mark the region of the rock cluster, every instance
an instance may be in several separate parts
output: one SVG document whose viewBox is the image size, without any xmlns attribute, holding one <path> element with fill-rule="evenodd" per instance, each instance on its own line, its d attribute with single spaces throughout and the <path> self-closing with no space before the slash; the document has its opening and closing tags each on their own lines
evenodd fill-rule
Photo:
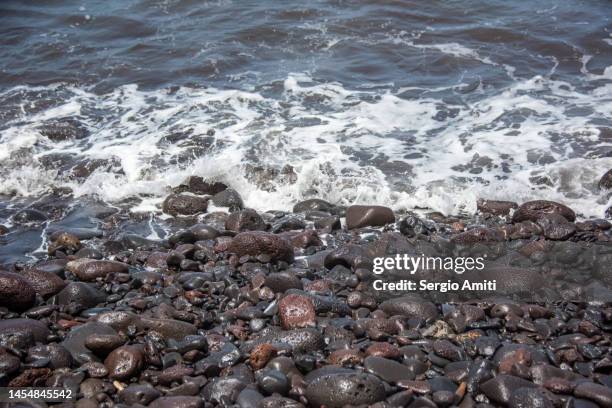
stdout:
<svg viewBox="0 0 612 408">
<path fill-rule="evenodd" d="M 106 228 L 102 232 L 89 225 L 72 226 L 52 236 L 47 258 L 31 263 L 8 263 L 0 273 L 0 386 L 59 386 L 77 389 L 78 400 L 59 406 L 94 407 L 341 407 L 345 406 L 408 407 L 608 407 L 612 406 L 612 279 L 611 224 L 604 220 L 583 220 L 564 204 L 537 200 L 521 204 L 482 200 L 474 217 L 446 217 L 440 214 L 396 213 L 382 206 L 339 206 L 314 198 L 296 204 L 292 213 L 246 210 L 238 192 L 194 177 L 178 188 L 163 204 L 165 228 L 172 233 L 161 241 L 134 234 L 138 220 L 110 211 L 88 209 L 86 219 L 96 218 Z M 452 257 L 486 255 L 487 268 L 478 276 L 497 281 L 499 290 L 493 294 L 441 298 L 439 293 L 381 293 L 372 289 L 374 258 L 402 254 Z M 387 280 L 407 278 L 402 271 L 394 267 L 383 275 Z M 230 211 L 207 213 L 209 201 Z M 433 280 L 441 272 L 420 271 Z M 62 130 L 48 137 L 69 135 Z"/>
</svg>

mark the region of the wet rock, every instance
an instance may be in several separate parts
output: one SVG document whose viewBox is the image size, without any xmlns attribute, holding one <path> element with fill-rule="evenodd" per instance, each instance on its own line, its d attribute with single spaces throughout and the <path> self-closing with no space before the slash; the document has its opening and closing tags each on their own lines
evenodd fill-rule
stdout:
<svg viewBox="0 0 612 408">
<path fill-rule="evenodd" d="M 178 320 L 166 319 L 142 318 L 139 322 L 145 330 L 153 330 L 159 333 L 166 339 L 170 339 L 181 340 L 190 335 L 196 334 L 197 328 L 192 324 Z"/>
<path fill-rule="evenodd" d="M 610 169 L 603 175 L 599 181 L 598 185 L 601 190 L 607 190 L 612 189 L 612 169 Z"/>
<path fill-rule="evenodd" d="M 48 272 L 40 271 L 36 269 L 27 269 L 19 273 L 30 285 L 35 291 L 45 299 L 58 293 L 67 285 L 61 278 L 54 274 Z"/>
<path fill-rule="evenodd" d="M 396 383 L 402 380 L 415 380 L 415 372 L 408 366 L 386 358 L 370 356 L 364 360 L 364 367 L 368 372 L 377 376 L 389 383 Z"/>
<path fill-rule="evenodd" d="M 362 363 L 364 358 L 362 353 L 358 350 L 352 349 L 341 349 L 333 352 L 329 354 L 328 360 L 330 364 L 340 366 L 353 366 L 358 365 Z"/>
<path fill-rule="evenodd" d="M 176 382 L 182 382 L 184 377 L 192 376 L 194 372 L 194 369 L 190 367 L 187 367 L 181 364 L 177 364 L 166 368 L 162 371 L 158 377 L 158 380 L 160 384 L 168 386 Z"/>
<path fill-rule="evenodd" d="M 205 400 L 214 403 L 230 404 L 236 401 L 237 398 L 240 393 L 246 386 L 240 379 L 231 377 L 221 378 L 217 377 L 207 384 L 204 389 L 202 395 L 204 396 Z"/>
<path fill-rule="evenodd" d="M 337 206 L 334 205 L 326 201 L 319 199 L 307 199 L 309 200 L 301 201 L 294 205 L 293 210 L 294 213 L 304 213 L 310 211 L 320 211 L 332 214 L 335 214 L 337 211 Z"/>
<path fill-rule="evenodd" d="M 72 328 L 61 345 L 70 352 L 76 363 L 81 364 L 91 361 L 99 361 L 97 357 L 84 345 L 88 337 L 93 334 L 106 335 L 117 335 L 117 332 L 109 326 L 98 322 L 90 322 L 85 324 Z"/>
<path fill-rule="evenodd" d="M 295 233 L 296 232 L 288 233 L 287 237 L 293 247 L 305 249 L 311 247 L 319 247 L 323 245 L 323 243 L 319 237 L 318 233 L 313 230 L 306 230 L 301 232 Z"/>
<path fill-rule="evenodd" d="M 584 398 L 595 402 L 602 407 L 612 407 L 612 388 L 602 385 L 591 382 L 582 382 L 574 387 L 574 395 L 579 398 Z"/>
<path fill-rule="evenodd" d="M 397 359 L 400 357 L 400 352 L 398 348 L 394 345 L 386 342 L 373 342 L 366 350 L 365 352 L 367 356 L 373 356 L 386 358 Z"/>
<path fill-rule="evenodd" d="M 571 222 L 575 221 L 576 216 L 573 210 L 562 204 L 550 201 L 540 200 L 523 203 L 514 213 L 512 219 L 513 222 L 532 221 L 536 222 L 540 217 L 546 214 L 558 214 L 562 216 L 567 220 Z"/>
<path fill-rule="evenodd" d="M 0 236 L 2 236 L 8 234 L 10 230 L 5 226 L 1 224 L 0 225 Z"/>
<path fill-rule="evenodd" d="M 118 395 L 119 399 L 124 403 L 130 405 L 138 404 L 147 405 L 161 396 L 161 393 L 149 384 L 131 384 L 126 388 L 120 391 Z"/>
<path fill-rule="evenodd" d="M 333 216 L 325 217 L 319 218 L 314 221 L 314 225 L 315 229 L 320 230 L 324 230 L 333 231 L 341 229 L 341 223 L 340 218 Z"/>
<path fill-rule="evenodd" d="M 290 384 L 288 379 L 285 374 L 277 370 L 271 369 L 266 369 L 258 373 L 257 378 L 257 382 L 260 388 L 266 395 L 277 394 L 286 395 L 290 388 Z"/>
<path fill-rule="evenodd" d="M 283 217 L 282 217 L 274 222 L 271 228 L 271 232 L 277 233 L 289 231 L 302 230 L 306 228 L 306 224 L 304 220 L 297 216 L 293 215 L 288 215 Z"/>
<path fill-rule="evenodd" d="M 451 242 L 463 245 L 473 245 L 479 243 L 489 243 L 500 242 L 504 240 L 503 234 L 499 231 L 495 229 L 489 228 L 474 228 L 467 231 L 455 235 L 451 238 Z"/>
<path fill-rule="evenodd" d="M 59 344 L 53 343 L 54 344 L 42 345 L 38 345 L 33 347 L 28 350 L 27 361 L 31 363 L 34 363 L 38 361 L 44 361 L 49 368 L 56 369 L 66 367 L 70 367 L 73 361 L 71 354 L 66 348 Z"/>
<path fill-rule="evenodd" d="M 328 269 L 332 270 L 335 266 L 340 265 L 353 269 L 362 268 L 371 269 L 372 263 L 372 255 L 363 245 L 347 244 L 335 249 L 327 254 L 324 259 L 324 266 Z"/>
<path fill-rule="evenodd" d="M 51 370 L 48 368 L 30 368 L 32 369 L 27 369 L 20 374 L 9 382 L 8 387 L 28 387 L 37 386 L 39 387 L 45 384 L 45 381 L 49 378 L 51 374 Z"/>
<path fill-rule="evenodd" d="M 271 344 L 280 349 L 289 347 L 292 350 L 297 353 L 318 350 L 322 347 L 324 343 L 321 331 L 313 328 L 306 328 L 302 329 L 297 329 L 278 332 L 267 335 L 252 341 L 247 342 L 241 347 L 247 351 L 260 344 L 265 343 Z"/>
<path fill-rule="evenodd" d="M 341 315 L 349 315 L 352 311 L 345 302 L 339 298 L 332 296 L 325 296 L 312 294 L 312 293 L 296 289 L 289 289 L 286 293 L 287 295 L 292 294 L 296 294 L 310 298 L 315 308 L 316 313 L 326 313 L 330 312 Z"/>
<path fill-rule="evenodd" d="M 106 298 L 105 294 L 97 290 L 93 285 L 82 282 L 71 282 L 56 295 L 58 305 L 63 305 L 76 304 L 85 308 L 92 307 L 105 302 Z"/>
<path fill-rule="evenodd" d="M 424 300 L 416 296 L 410 295 L 384 301 L 379 308 L 389 315 L 402 315 L 411 318 L 416 318 L 425 321 L 431 321 L 438 317 L 439 313 L 437 307 L 432 303 Z"/>
<path fill-rule="evenodd" d="M 466 359 L 467 357 L 464 350 L 447 340 L 438 340 L 433 343 L 433 349 L 435 353 L 441 357 L 451 361 L 461 361 Z"/>
<path fill-rule="evenodd" d="M 535 407 L 542 408 L 553 408 L 555 405 L 555 397 L 549 392 L 543 389 L 533 388 L 518 388 L 512 392 L 508 405 L 511 408 Z"/>
<path fill-rule="evenodd" d="M 538 386 L 526 380 L 519 377 L 508 375 L 498 375 L 498 376 L 481 384 L 480 389 L 487 397 L 496 402 L 504 405 L 508 405 L 511 396 L 514 390 L 521 388 L 534 388 Z"/>
<path fill-rule="evenodd" d="M 51 255 L 55 254 L 57 251 L 61 251 L 67 254 L 73 254 L 78 251 L 81 247 L 81 243 L 78 237 L 74 235 L 67 232 L 60 232 L 57 236 L 52 238 L 53 239 L 52 243 L 48 246 L 48 253 Z"/>
<path fill-rule="evenodd" d="M 518 204 L 514 202 L 508 201 L 503 201 L 489 200 L 479 199 L 477 202 L 477 210 L 482 213 L 489 214 L 497 216 L 505 216 L 510 215 L 510 213 L 518 208 Z"/>
<path fill-rule="evenodd" d="M 271 345 L 267 343 L 263 343 L 253 348 L 252 352 L 251 350 L 249 361 L 254 370 L 258 370 L 264 367 L 268 362 L 272 358 L 276 356 L 277 350 Z"/>
<path fill-rule="evenodd" d="M 395 217 L 392 210 L 390 208 L 381 206 L 368 206 L 354 205 L 347 208 L 346 216 L 347 228 L 350 229 L 360 228 L 369 226 L 373 227 L 378 226 L 382 226 L 396 222 L 395 221 Z"/>
<path fill-rule="evenodd" d="M 240 393 L 237 398 L 236 403 L 241 408 L 262 408 L 261 402 L 265 398 L 259 392 L 253 389 L 249 388 L 244 388 Z M 278 408 L 285 407 L 283 405 Z"/>
<path fill-rule="evenodd" d="M 316 325 L 316 312 L 312 300 L 308 297 L 295 294 L 291 294 L 284 297 L 279 301 L 278 308 L 281 325 L 284 329 L 289 330 L 298 328 L 311 327 Z"/>
<path fill-rule="evenodd" d="M 20 358 L 14 355 L 7 352 L 6 350 L 2 349 L 0 352 L 0 378 L 5 378 L 15 373 L 19 370 L 21 365 Z"/>
<path fill-rule="evenodd" d="M 566 240 L 574 234 L 576 230 L 576 224 L 567 221 L 564 217 L 559 214 L 554 213 L 552 214 L 546 214 L 537 219 L 537 223 L 542 229 L 543 235 L 550 240 Z"/>
<path fill-rule="evenodd" d="M 88 362 L 81 365 L 80 369 L 87 373 L 90 378 L 105 378 L 108 374 L 108 370 L 102 363 L 98 362 Z"/>
<path fill-rule="evenodd" d="M 228 207 L 231 212 L 238 211 L 244 208 L 244 204 L 242 199 L 238 192 L 233 189 L 229 188 L 216 194 L 210 199 L 216 207 Z"/>
<path fill-rule="evenodd" d="M 306 389 L 306 396 L 311 406 L 325 406 L 331 408 L 342 407 L 346 405 L 365 405 L 384 400 L 386 395 L 385 388 L 382 382 L 374 375 L 356 372 L 349 372 L 331 373 L 319 370 L 309 373 L 310 379 Z"/>
<path fill-rule="evenodd" d="M 279 396 L 271 396 L 265 398 L 260 401 L 258 408 L 306 408 L 303 404 L 298 402 L 293 399 L 288 398 Z"/>
<path fill-rule="evenodd" d="M 86 348 L 90 350 L 95 354 L 99 356 L 106 356 L 112 351 L 121 346 L 125 343 L 125 339 L 121 336 L 114 334 L 103 334 L 95 333 L 86 337 L 84 344 Z"/>
<path fill-rule="evenodd" d="M 446 407 L 451 406 L 455 398 L 455 394 L 452 392 L 444 390 L 440 390 L 442 391 L 437 391 L 433 393 L 432 398 L 433 402 L 439 407 Z"/>
<path fill-rule="evenodd" d="M 206 212 L 208 205 L 208 199 L 202 197 L 186 194 L 172 194 L 165 199 L 162 205 L 163 212 L 173 216 L 184 215 L 195 215 Z"/>
<path fill-rule="evenodd" d="M 46 122 L 39 129 L 40 134 L 55 142 L 60 142 L 75 139 L 82 139 L 87 137 L 89 133 L 85 126 L 73 118 L 62 118 Z"/>
<path fill-rule="evenodd" d="M 105 278 L 108 274 L 123 273 L 127 273 L 129 269 L 129 265 L 121 262 L 113 261 L 89 259 L 85 258 L 68 262 L 65 269 L 72 273 L 82 281 L 89 282 L 94 281 L 98 278 Z"/>
<path fill-rule="evenodd" d="M 231 231 L 239 232 L 250 231 L 262 231 L 266 229 L 266 224 L 262 217 L 254 210 L 250 209 L 240 211 L 230 214 L 225 223 L 225 229 Z"/>
<path fill-rule="evenodd" d="M 33 345 L 34 342 L 46 343 L 50 332 L 46 324 L 38 320 L 17 318 L 18 319 L 0 319 L 0 346 L 19 348 L 25 348 Z"/>
<path fill-rule="evenodd" d="M 34 288 L 29 283 L 27 279 L 15 273 L 0 271 L 0 306 L 5 307 L 13 311 L 22 312 L 34 306 L 36 295 Z"/>
<path fill-rule="evenodd" d="M 178 192 L 189 192 L 194 194 L 205 195 L 215 195 L 225 190 L 229 187 L 221 182 L 207 181 L 199 176 L 190 176 L 177 187 L 176 190 Z"/>
<path fill-rule="evenodd" d="M 12 216 L 11 219 L 14 223 L 24 225 L 40 224 L 48 219 L 47 215 L 41 211 L 34 209 L 23 209 Z"/>
<path fill-rule="evenodd" d="M 293 248 L 287 241 L 273 234 L 259 231 L 253 231 L 251 232 L 242 232 L 235 236 L 228 246 L 228 251 L 235 254 L 240 257 L 247 255 L 256 256 L 264 254 L 270 256 L 271 261 L 281 261 L 292 262 L 294 258 Z"/>
<path fill-rule="evenodd" d="M 110 353 L 103 363 L 108 370 L 110 378 L 120 380 L 127 380 L 138 375 L 142 369 L 144 364 L 144 354 L 142 348 L 135 346 L 121 346 Z"/>
<path fill-rule="evenodd" d="M 158 398 L 148 405 L 149 408 L 204 408 L 205 406 L 204 400 L 202 398 L 194 396 L 167 396 Z"/>
<path fill-rule="evenodd" d="M 264 285 L 270 288 L 276 293 L 283 293 L 290 289 L 304 289 L 301 280 L 293 273 L 289 271 L 282 271 L 284 272 L 272 273 L 265 277 Z"/>
</svg>

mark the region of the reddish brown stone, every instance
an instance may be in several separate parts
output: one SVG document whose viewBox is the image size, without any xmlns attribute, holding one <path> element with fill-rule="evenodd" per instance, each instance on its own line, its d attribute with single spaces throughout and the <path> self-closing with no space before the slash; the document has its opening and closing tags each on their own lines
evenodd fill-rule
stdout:
<svg viewBox="0 0 612 408">
<path fill-rule="evenodd" d="M 531 353 L 527 349 L 521 348 L 516 350 L 505 355 L 503 359 L 499 363 L 498 370 L 500 374 L 511 374 L 515 365 L 529 366 L 532 360 Z"/>
<path fill-rule="evenodd" d="M 44 386 L 44 381 L 52 374 L 52 370 L 48 368 L 34 368 L 26 370 L 18 376 L 11 380 L 8 386 L 11 387 L 30 387 L 36 385 Z"/>
<path fill-rule="evenodd" d="M 295 294 L 291 294 L 281 299 L 278 306 L 280 321 L 283 328 L 288 330 L 292 329 L 316 326 L 316 314 L 314 306 L 311 299 L 305 296 Z"/>
<path fill-rule="evenodd" d="M 263 368 L 267 364 L 269 360 L 276 356 L 278 350 L 268 343 L 262 343 L 257 346 L 251 351 L 249 360 L 252 368 L 256 370 Z"/>
</svg>

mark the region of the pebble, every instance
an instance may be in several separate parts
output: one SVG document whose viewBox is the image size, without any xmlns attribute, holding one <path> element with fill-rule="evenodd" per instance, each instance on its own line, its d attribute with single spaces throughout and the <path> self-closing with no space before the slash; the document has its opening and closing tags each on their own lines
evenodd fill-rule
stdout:
<svg viewBox="0 0 612 408">
<path fill-rule="evenodd" d="M 525 387 L 526 388 L 534 388 L 538 386 L 522 378 L 509 375 L 498 375 L 498 376 L 481 384 L 480 389 L 487 397 L 496 402 L 504 405 L 508 405 L 511 396 L 514 390 Z"/>
<path fill-rule="evenodd" d="M 409 381 L 415 379 L 415 372 L 410 367 L 389 359 L 373 356 L 368 356 L 363 363 L 364 367 L 368 372 L 377 376 L 389 383 L 397 383 L 401 381 Z"/>
<path fill-rule="evenodd" d="M 346 405 L 363 405 L 372 404 L 384 400 L 386 396 L 385 388 L 382 382 L 374 375 L 356 372 L 327 373 L 323 372 L 319 375 L 318 370 L 310 373 L 310 381 L 306 389 L 306 397 L 311 405 L 316 406 L 325 406 L 331 408 L 335 408 L 342 407 Z"/>
<path fill-rule="evenodd" d="M 240 233 L 233 238 L 228 247 L 228 251 L 242 257 L 247 255 L 254 256 L 265 254 L 269 256 L 271 261 L 279 261 L 292 262 L 294 258 L 293 248 L 287 241 L 274 234 L 261 231 L 253 231 L 251 232 L 244 232 Z"/>
<path fill-rule="evenodd" d="M 287 330 L 316 326 L 316 312 L 312 300 L 308 297 L 296 294 L 289 294 L 281 299 L 278 304 L 278 310 L 280 322 L 282 327 Z"/>
<path fill-rule="evenodd" d="M 129 265 L 121 262 L 113 261 L 99 260 L 83 258 L 68 262 L 66 266 L 66 270 L 72 273 L 82 281 L 89 282 L 95 281 L 98 278 L 105 278 L 108 274 L 127 273 L 129 269 Z"/>
<path fill-rule="evenodd" d="M 124 381 L 129 379 L 138 375 L 142 369 L 144 364 L 144 354 L 142 348 L 135 346 L 121 346 L 111 352 L 104 361 L 104 364 L 108 371 L 110 378 Z"/>
</svg>

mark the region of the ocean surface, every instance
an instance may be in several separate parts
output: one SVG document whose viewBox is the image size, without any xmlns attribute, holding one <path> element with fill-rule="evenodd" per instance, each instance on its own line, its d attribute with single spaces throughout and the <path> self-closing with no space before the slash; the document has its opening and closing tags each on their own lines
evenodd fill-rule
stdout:
<svg viewBox="0 0 612 408">
<path fill-rule="evenodd" d="M 289 209 L 299 199 L 318 197 L 340 204 L 375 203 L 402 209 L 429 209 L 449 214 L 474 213 L 477 197 L 514 200 L 547 199 L 564 202 L 584 217 L 602 217 L 611 200 L 596 187 L 599 179 L 612 165 L 612 5 L 611 1 L 434 1 L 333 1 L 71 0 L 19 1 L 3 0 L 0 4 L 0 198 L 3 215 L 60 191 L 76 202 L 87 197 L 129 206 L 133 212 L 155 211 L 171 188 L 191 174 L 227 183 L 241 193 L 247 206 L 260 210 Z M 45 128 L 55 121 L 69 121 L 84 137 L 57 141 L 45 136 Z"/>
</svg>

